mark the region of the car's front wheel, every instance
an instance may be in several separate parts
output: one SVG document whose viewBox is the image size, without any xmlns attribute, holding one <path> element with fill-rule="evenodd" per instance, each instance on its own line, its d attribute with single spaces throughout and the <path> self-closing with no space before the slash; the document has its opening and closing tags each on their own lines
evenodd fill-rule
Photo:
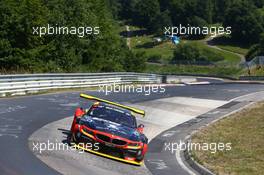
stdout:
<svg viewBox="0 0 264 175">
<path fill-rule="evenodd" d="M 75 142 L 74 138 L 74 134 L 72 133 L 70 133 L 67 138 L 67 141 L 69 145 L 71 145 Z"/>
<path fill-rule="evenodd" d="M 136 158 L 137 161 L 142 161 L 144 158 L 143 150 L 139 150 L 137 153 Z"/>
</svg>

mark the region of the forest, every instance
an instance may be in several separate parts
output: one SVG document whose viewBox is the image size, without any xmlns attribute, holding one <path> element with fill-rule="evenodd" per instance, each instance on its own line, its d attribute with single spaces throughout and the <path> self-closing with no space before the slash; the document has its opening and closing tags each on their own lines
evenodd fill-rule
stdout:
<svg viewBox="0 0 264 175">
<path fill-rule="evenodd" d="M 145 70 L 147 57 L 143 52 L 134 52 L 129 49 L 127 45 L 124 37 L 120 35 L 122 24 L 127 24 L 145 28 L 149 34 L 160 36 L 163 32 L 165 26 L 189 25 L 196 26 L 208 26 L 216 24 L 226 27 L 231 27 L 232 31 L 230 41 L 249 45 L 251 46 L 246 56 L 247 60 L 264 53 L 264 0 L 156 0 L 65 0 L 54 0 L 50 1 L 46 0 L 0 0 L 0 67 L 1 73 L 10 72 L 27 72 L 31 73 L 44 72 L 100 72 L 123 71 L 131 71 L 140 72 Z M 100 26 L 100 35 L 87 35 L 83 37 L 79 37 L 76 35 L 46 35 L 41 37 L 32 34 L 32 28 L 39 26 L 47 26 L 48 24 L 55 26 Z"/>
</svg>

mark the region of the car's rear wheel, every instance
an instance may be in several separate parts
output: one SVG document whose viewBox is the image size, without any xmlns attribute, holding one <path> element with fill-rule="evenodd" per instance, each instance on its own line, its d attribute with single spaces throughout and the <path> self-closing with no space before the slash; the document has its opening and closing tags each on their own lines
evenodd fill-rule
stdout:
<svg viewBox="0 0 264 175">
<path fill-rule="evenodd" d="M 83 135 L 79 132 L 75 133 L 77 134 L 73 134 L 73 137 L 74 141 L 76 144 L 80 143 L 81 139 L 81 135 Z"/>
<path fill-rule="evenodd" d="M 70 146 L 71 145 L 74 143 L 73 133 L 70 133 L 67 138 L 67 142 Z"/>
<path fill-rule="evenodd" d="M 71 133 L 68 137 L 68 143 L 71 145 L 75 143 L 78 144 L 80 139 L 80 137 L 78 137 L 78 135 L 74 133 Z"/>
</svg>

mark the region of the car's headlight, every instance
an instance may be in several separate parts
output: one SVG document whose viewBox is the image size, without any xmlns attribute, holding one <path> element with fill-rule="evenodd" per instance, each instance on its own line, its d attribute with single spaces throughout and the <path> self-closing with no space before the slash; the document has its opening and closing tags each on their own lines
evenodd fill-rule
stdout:
<svg viewBox="0 0 264 175">
<path fill-rule="evenodd" d="M 128 146 L 139 146 L 139 143 L 129 143 Z"/>
<path fill-rule="evenodd" d="M 139 156 L 143 153 L 142 152 L 140 149 L 137 153 L 137 156 Z"/>
</svg>

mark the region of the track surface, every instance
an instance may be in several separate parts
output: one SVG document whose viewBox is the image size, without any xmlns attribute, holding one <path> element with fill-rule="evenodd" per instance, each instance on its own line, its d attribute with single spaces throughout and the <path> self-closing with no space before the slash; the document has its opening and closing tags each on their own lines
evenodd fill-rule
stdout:
<svg viewBox="0 0 264 175">
<path fill-rule="evenodd" d="M 41 95 L 0 100 L 0 118 L 1 122 L 0 127 L 0 137 L 1 141 L 0 148 L 0 174 L 8 174 L 12 175 L 21 174 L 58 174 L 57 172 L 50 168 L 36 157 L 30 150 L 28 146 L 28 139 L 31 134 L 43 126 L 54 121 L 64 118 L 71 115 L 75 108 L 79 105 L 86 106 L 85 102 L 78 97 L 79 93 L 75 92 L 73 93 L 65 93 L 57 94 Z M 91 94 L 111 100 L 119 102 L 140 103 L 152 100 L 171 97 L 187 97 L 217 100 L 223 100 L 227 101 L 236 97 L 255 92 L 264 90 L 264 85 L 244 84 L 215 84 L 213 85 L 197 85 L 177 87 L 166 87 L 166 92 L 162 94 L 153 94 L 150 96 L 145 96 L 141 94 L 124 93 L 112 94 L 105 96 L 97 92 L 88 92 Z M 147 166 L 154 175 L 158 170 L 156 166 L 151 166 L 147 164 Z M 175 158 L 169 162 L 176 162 L 176 158 Z"/>
</svg>

